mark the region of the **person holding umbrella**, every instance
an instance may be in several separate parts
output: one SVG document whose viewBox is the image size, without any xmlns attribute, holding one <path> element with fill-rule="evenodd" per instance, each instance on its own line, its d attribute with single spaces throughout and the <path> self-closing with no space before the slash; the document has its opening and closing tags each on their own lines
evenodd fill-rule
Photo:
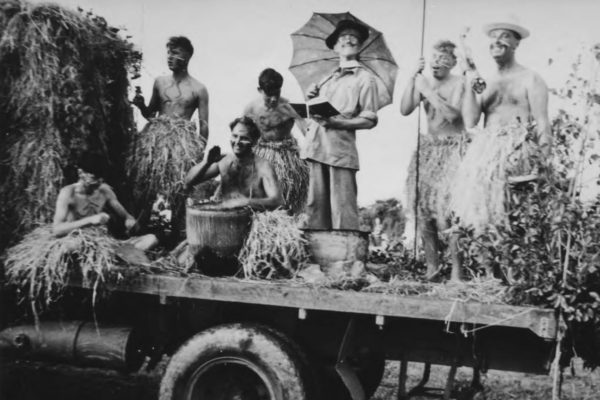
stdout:
<svg viewBox="0 0 600 400">
<path fill-rule="evenodd" d="M 342 19 L 337 24 L 334 30 L 325 40 L 326 46 L 338 55 L 339 67 L 319 82 L 310 86 L 306 97 L 312 99 L 318 96 L 328 101 L 339 111 L 339 115 L 328 117 L 312 115 L 307 131 L 304 158 L 309 162 L 310 174 L 307 207 L 308 220 L 307 227 L 313 229 L 342 229 L 359 230 L 359 218 L 357 200 L 356 171 L 360 168 L 355 140 L 356 129 L 371 129 L 377 125 L 378 95 L 378 88 L 373 75 L 358 60 L 361 48 L 369 36 L 369 29 L 359 22 L 349 19 Z"/>
</svg>

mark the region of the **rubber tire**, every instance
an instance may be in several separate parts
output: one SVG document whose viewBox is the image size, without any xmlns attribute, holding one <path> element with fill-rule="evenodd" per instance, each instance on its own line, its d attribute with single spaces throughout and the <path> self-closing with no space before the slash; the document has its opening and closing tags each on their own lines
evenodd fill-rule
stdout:
<svg viewBox="0 0 600 400">
<path fill-rule="evenodd" d="M 265 384 L 272 389 L 275 397 L 270 400 L 312 400 L 309 396 L 310 388 L 305 378 L 308 373 L 305 362 L 297 350 L 286 340 L 282 340 L 284 335 L 268 327 L 260 325 L 235 323 L 217 326 L 206 330 L 194 336 L 178 349 L 172 357 L 168 364 L 160 385 L 159 400 L 185 400 L 188 382 L 199 368 L 209 361 L 225 356 L 229 356 L 244 360 L 262 373 L 266 380 Z"/>
</svg>

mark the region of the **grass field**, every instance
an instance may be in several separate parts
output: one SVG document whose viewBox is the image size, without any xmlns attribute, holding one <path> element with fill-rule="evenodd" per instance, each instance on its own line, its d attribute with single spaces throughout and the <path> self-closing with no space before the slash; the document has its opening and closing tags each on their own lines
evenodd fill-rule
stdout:
<svg viewBox="0 0 600 400">
<path fill-rule="evenodd" d="M 98 369 L 84 369 L 61 365 L 51 365 L 38 363 L 16 362 L 3 364 L 0 370 L 0 399 L 31 400 L 80 400 L 153 400 L 157 398 L 158 387 L 160 379 L 160 370 L 149 374 L 141 373 L 126 375 L 117 372 Z M 552 391 L 551 377 L 496 371 L 489 371 L 484 378 L 485 391 L 476 399 L 497 400 L 550 400 Z M 577 364 L 578 375 L 574 376 L 567 370 L 563 386 L 563 400 L 600 400 L 600 372 L 582 371 Z M 383 380 L 372 400 L 394 400 L 397 396 L 398 362 L 388 362 Z M 431 386 L 438 387 L 443 386 L 446 367 L 432 367 Z M 419 380 L 423 366 L 410 364 L 408 387 L 414 386 Z M 465 387 L 469 384 L 470 370 L 463 368 L 458 370 L 457 379 L 460 386 Z M 417 396 L 415 400 L 426 399 Z"/>
</svg>

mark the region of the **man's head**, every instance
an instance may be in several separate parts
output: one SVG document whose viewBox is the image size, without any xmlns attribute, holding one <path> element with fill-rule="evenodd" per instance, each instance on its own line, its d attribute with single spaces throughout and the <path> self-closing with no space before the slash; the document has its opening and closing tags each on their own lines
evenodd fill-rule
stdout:
<svg viewBox="0 0 600 400">
<path fill-rule="evenodd" d="M 339 56 L 347 58 L 354 58 L 357 56 L 362 45 L 369 36 L 369 32 L 367 27 L 353 20 L 342 20 L 338 22 L 335 30 L 326 38 L 326 43 L 327 47 L 334 50 Z"/>
<path fill-rule="evenodd" d="M 272 68 L 268 68 L 263 70 L 259 76 L 258 83 L 258 91 L 262 96 L 266 107 L 273 108 L 278 104 L 281 92 L 281 88 L 283 83 L 283 76 Z"/>
<path fill-rule="evenodd" d="M 191 57 L 193 55 L 194 49 L 189 39 L 183 36 L 170 37 L 166 45 L 167 49 L 167 61 L 169 69 L 173 71 L 179 71 L 186 68 Z"/>
<path fill-rule="evenodd" d="M 490 39 L 490 53 L 497 62 L 513 58 L 517 47 L 519 46 L 521 40 L 527 38 L 530 34 L 528 30 L 516 23 L 508 22 L 502 22 L 498 23 L 493 23 L 485 25 L 483 29 Z"/>
<path fill-rule="evenodd" d="M 260 132 L 258 128 L 251 118 L 245 116 L 234 119 L 230 124 L 231 134 L 230 142 L 234 154 L 238 157 L 242 157 L 252 153 L 252 148 L 256 143 L 260 136 Z"/>
<path fill-rule="evenodd" d="M 449 75 L 450 71 L 457 64 L 457 58 L 454 52 L 456 45 L 452 42 L 448 40 L 441 40 L 434 44 L 430 63 L 432 71 L 433 77 L 437 79 L 442 79 Z"/>
<path fill-rule="evenodd" d="M 85 190 L 90 192 L 96 189 L 103 183 L 106 171 L 106 164 L 104 159 L 97 154 L 89 152 L 84 152 L 80 157 L 77 164 L 78 166 L 78 174 L 79 180 L 82 184 Z"/>
</svg>

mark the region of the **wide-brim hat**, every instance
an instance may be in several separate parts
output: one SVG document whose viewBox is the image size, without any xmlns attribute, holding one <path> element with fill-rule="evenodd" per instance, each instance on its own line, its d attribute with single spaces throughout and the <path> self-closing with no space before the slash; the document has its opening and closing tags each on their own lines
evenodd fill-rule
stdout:
<svg viewBox="0 0 600 400">
<path fill-rule="evenodd" d="M 369 37 L 369 31 L 367 27 L 353 20 L 346 19 L 338 22 L 335 30 L 327 37 L 325 41 L 328 48 L 333 49 L 337 41 L 340 32 L 346 29 L 351 29 L 355 30 L 359 33 L 360 37 L 360 41 L 363 42 Z"/>
<path fill-rule="evenodd" d="M 496 23 L 490 23 L 483 26 L 483 31 L 486 35 L 490 36 L 490 34 L 493 30 L 502 29 L 510 30 L 516 32 L 520 37 L 520 39 L 526 39 L 530 34 L 529 30 L 515 23 L 505 22 L 498 22 Z"/>
</svg>

